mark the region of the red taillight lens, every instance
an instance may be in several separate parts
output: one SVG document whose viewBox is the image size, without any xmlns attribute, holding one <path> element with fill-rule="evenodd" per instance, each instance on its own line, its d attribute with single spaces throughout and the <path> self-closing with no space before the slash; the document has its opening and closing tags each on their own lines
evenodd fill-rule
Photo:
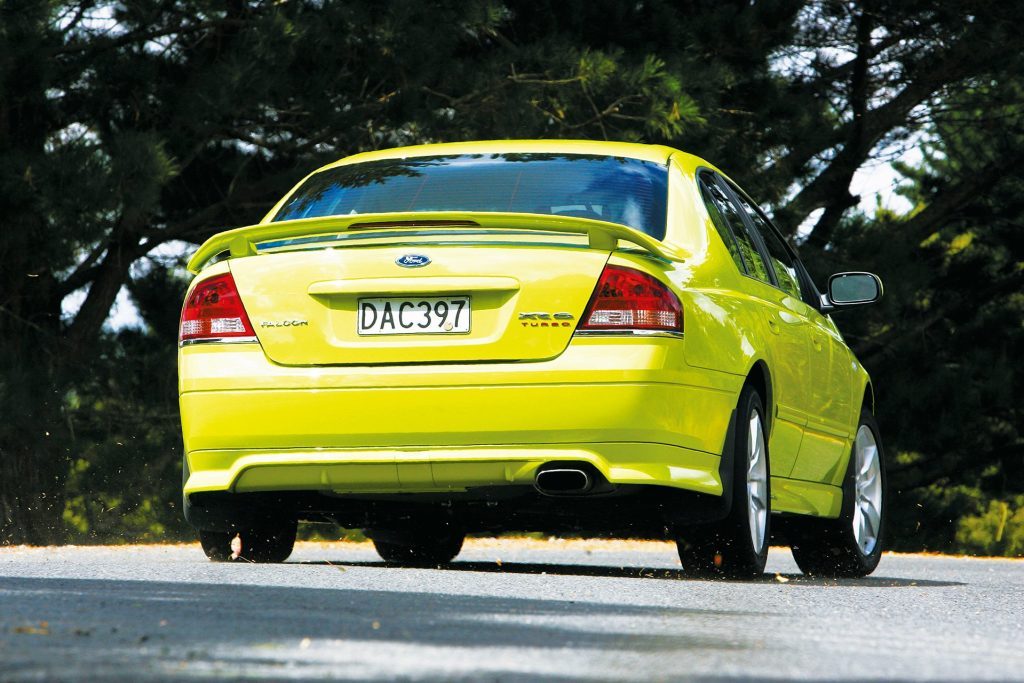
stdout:
<svg viewBox="0 0 1024 683">
<path fill-rule="evenodd" d="M 255 337 L 254 331 L 245 310 L 231 274 L 223 274 L 208 279 L 199 283 L 192 291 L 185 303 L 182 314 L 178 340 L 185 341 L 200 339 Z"/>
<path fill-rule="evenodd" d="M 604 269 L 582 320 L 580 330 L 657 330 L 681 333 L 683 329 L 682 305 L 676 295 L 655 277 L 631 268 L 609 265 Z"/>
</svg>

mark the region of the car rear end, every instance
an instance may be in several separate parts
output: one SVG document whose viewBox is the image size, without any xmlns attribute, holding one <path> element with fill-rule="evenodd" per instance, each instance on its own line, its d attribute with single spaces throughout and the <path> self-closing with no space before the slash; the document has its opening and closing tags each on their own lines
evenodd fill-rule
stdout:
<svg viewBox="0 0 1024 683">
<path fill-rule="evenodd" d="M 183 311 L 179 359 L 180 397 L 186 457 L 185 493 L 189 520 L 199 528 L 219 528 L 258 510 L 373 529 L 394 526 L 428 508 L 456 516 L 466 529 L 657 533 L 673 515 L 715 514 L 712 502 L 723 492 L 719 464 L 735 390 L 684 363 L 685 313 L 678 284 L 686 274 L 676 254 L 658 242 L 664 231 L 666 183 L 655 163 L 599 156 L 578 172 L 575 158 L 494 154 L 482 161 L 464 155 L 413 157 L 413 161 L 353 166 L 308 179 L 265 224 L 220 242 L 232 256 L 204 268 L 189 289 Z"/>
</svg>

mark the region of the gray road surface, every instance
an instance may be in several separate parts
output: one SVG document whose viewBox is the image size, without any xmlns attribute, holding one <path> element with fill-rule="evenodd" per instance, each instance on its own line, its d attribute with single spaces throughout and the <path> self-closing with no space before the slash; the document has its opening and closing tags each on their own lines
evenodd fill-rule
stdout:
<svg viewBox="0 0 1024 683">
<path fill-rule="evenodd" d="M 773 549 L 764 581 L 745 583 L 698 581 L 682 576 L 672 545 L 587 542 L 479 541 L 468 546 L 454 566 L 438 570 L 385 568 L 367 544 L 301 544 L 287 565 L 208 564 L 197 546 L 0 548 L 0 681 L 223 679 L 261 680 L 342 679 L 519 681 L 524 680 L 934 680 L 1024 680 L 1024 562 L 886 555 L 876 575 L 864 580 L 818 581 L 801 578 L 787 551 Z"/>
</svg>

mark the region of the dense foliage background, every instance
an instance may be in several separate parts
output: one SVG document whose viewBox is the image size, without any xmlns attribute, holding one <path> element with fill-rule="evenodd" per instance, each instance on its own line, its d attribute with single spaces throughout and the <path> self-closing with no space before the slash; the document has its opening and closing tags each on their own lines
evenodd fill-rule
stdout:
<svg viewBox="0 0 1024 683">
<path fill-rule="evenodd" d="M 176 404 L 175 339 L 184 279 L 179 261 L 183 243 L 197 243 L 220 229 L 254 222 L 295 181 L 318 164 L 361 150 L 428 141 L 518 137 L 608 138 L 666 143 L 713 159 L 770 209 L 820 279 L 833 270 L 856 268 L 879 272 L 888 286 L 882 305 L 841 314 L 837 321 L 876 380 L 878 412 L 890 455 L 894 547 L 1024 555 L 1024 421 L 1019 397 L 1024 389 L 1024 183 L 1023 54 L 1018 48 L 1024 4 L 992 1 L 855 0 L 637 1 L 395 0 L 391 2 L 135 0 L 131 2 L 0 0 L 0 543 L 157 539 L 189 536 L 178 509 L 181 446 Z M 855 173 L 898 159 L 910 211 L 861 211 L 849 189 Z M 128 292 L 145 324 L 114 332 L 105 322 L 120 292 Z"/>
</svg>

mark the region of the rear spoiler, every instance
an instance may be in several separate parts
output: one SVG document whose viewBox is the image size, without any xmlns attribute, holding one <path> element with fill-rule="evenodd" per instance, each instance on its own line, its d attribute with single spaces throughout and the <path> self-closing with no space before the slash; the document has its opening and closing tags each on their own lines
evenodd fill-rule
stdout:
<svg viewBox="0 0 1024 683">
<path fill-rule="evenodd" d="M 188 262 L 188 270 L 197 274 L 205 264 L 218 254 L 228 251 L 231 257 L 243 257 L 257 254 L 256 244 L 267 241 L 336 233 L 359 232 L 381 229 L 432 227 L 458 230 L 462 228 L 502 228 L 583 234 L 587 236 L 589 248 L 611 251 L 616 248 L 618 240 L 632 243 L 659 257 L 669 261 L 682 261 L 689 255 L 677 248 L 669 246 L 638 230 L 619 224 L 586 218 L 543 214 L 480 212 L 425 212 L 358 214 L 302 219 L 265 223 L 225 231 L 213 236 L 199 247 Z"/>
</svg>

